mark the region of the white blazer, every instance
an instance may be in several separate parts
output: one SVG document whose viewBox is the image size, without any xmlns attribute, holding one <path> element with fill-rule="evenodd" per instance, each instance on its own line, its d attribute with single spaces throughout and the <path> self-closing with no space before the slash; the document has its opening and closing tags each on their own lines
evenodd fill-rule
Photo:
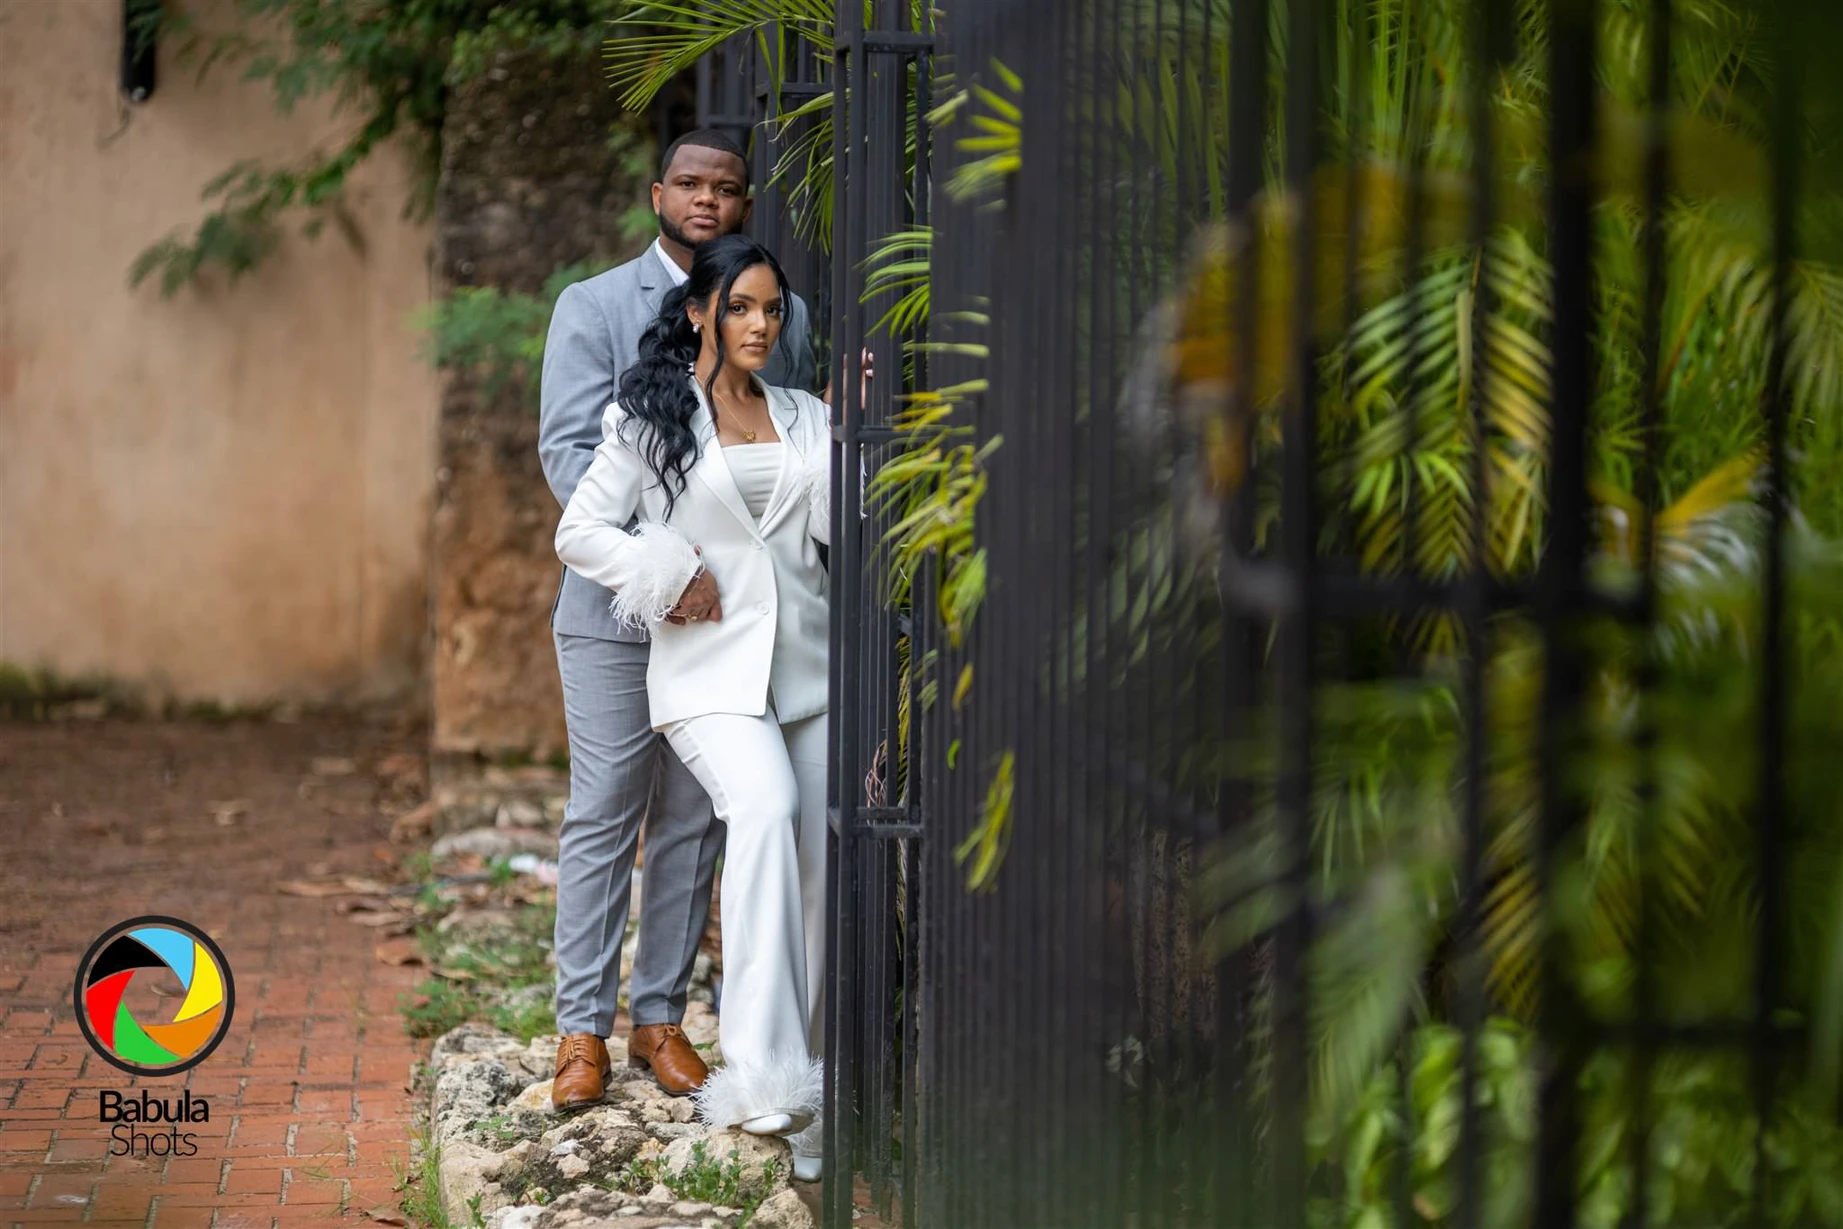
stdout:
<svg viewBox="0 0 1843 1229">
<path fill-rule="evenodd" d="M 809 393 L 755 383 L 763 392 L 783 448 L 781 472 L 759 523 L 751 516 L 723 456 L 701 387 L 689 374 L 700 407 L 693 423 L 699 449 L 669 517 L 665 515 L 666 493 L 644 460 L 645 427 L 634 421 L 624 442 L 618 433 L 627 414 L 616 401 L 603 414 L 603 439 L 560 519 L 554 543 L 561 562 L 615 593 L 610 608 L 617 620 L 647 626 L 652 636 L 647 681 L 651 728 L 714 712 L 763 715 L 772 689 L 775 714 L 782 724 L 825 711 L 828 703 L 828 583 L 815 543 L 830 541 L 830 423 L 826 405 Z M 675 624 L 664 621 L 701 561 L 720 591 L 721 619 Z"/>
</svg>

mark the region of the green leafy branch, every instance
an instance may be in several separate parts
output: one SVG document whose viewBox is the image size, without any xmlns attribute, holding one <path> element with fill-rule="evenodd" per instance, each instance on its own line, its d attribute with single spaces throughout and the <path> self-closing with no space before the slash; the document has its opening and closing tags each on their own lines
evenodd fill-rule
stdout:
<svg viewBox="0 0 1843 1229">
<path fill-rule="evenodd" d="M 215 268 L 235 282 L 279 248 L 284 219 L 300 210 L 310 214 L 301 233 L 314 238 L 329 220 L 362 252 L 362 238 L 342 196 L 350 175 L 377 151 L 405 138 L 416 170 L 403 216 L 426 220 L 433 206 L 441 158 L 441 134 L 453 88 L 487 73 L 501 52 L 524 49 L 559 58 L 593 53 L 606 22 L 626 0 L 234 0 L 235 28 L 210 34 L 183 11 L 148 18 L 144 9 L 131 29 L 137 38 L 160 36 L 176 40 L 176 61 L 196 64 L 199 79 L 219 66 L 242 65 L 242 80 L 268 84 L 276 111 L 287 114 L 303 99 L 332 93 L 336 110 L 353 109 L 360 117 L 355 132 L 330 152 L 317 152 L 293 165 L 246 160 L 206 184 L 201 199 L 214 206 L 189 232 L 177 230 L 140 252 L 129 271 L 133 286 L 155 277 L 167 298 Z"/>
</svg>

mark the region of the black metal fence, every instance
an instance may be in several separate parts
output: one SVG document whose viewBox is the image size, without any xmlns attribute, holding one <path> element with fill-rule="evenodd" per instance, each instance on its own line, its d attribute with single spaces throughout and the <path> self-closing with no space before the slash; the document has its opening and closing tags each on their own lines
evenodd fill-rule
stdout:
<svg viewBox="0 0 1843 1229">
<path fill-rule="evenodd" d="M 838 388 L 834 574 L 835 904 L 828 971 L 828 1225 L 849 1226 L 854 1175 L 886 1219 L 922 1226 L 1843 1224 L 1836 1090 L 1838 825 L 1820 680 L 1830 680 L 1826 483 L 1792 467 L 1835 452 L 1839 358 L 1822 317 L 1836 251 L 1824 161 L 1832 91 L 1800 63 L 1836 24 L 1818 7 L 1745 0 L 990 0 L 944 5 L 841 4 L 834 61 L 795 69 L 802 99 L 835 84 L 831 371 Z M 925 230 L 931 301 L 926 323 L 880 328 L 901 290 L 865 295 L 887 237 Z M 918 565 L 895 549 L 921 516 L 943 533 Z M 879 373 L 862 405 L 844 357 L 869 346 Z M 902 413 L 945 404 L 960 437 L 916 429 Z M 933 477 L 866 488 L 891 463 L 917 468 Z M 976 491 L 971 541 L 951 535 Z"/>
</svg>

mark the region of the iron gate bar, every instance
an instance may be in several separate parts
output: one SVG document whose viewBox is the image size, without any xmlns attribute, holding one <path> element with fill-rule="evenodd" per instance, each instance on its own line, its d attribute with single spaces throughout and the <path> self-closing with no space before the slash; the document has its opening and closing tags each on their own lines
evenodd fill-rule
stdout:
<svg viewBox="0 0 1843 1229">
<path fill-rule="evenodd" d="M 1286 184 L 1296 224 L 1295 267 L 1303 272 L 1293 283 L 1293 336 L 1297 346 L 1283 424 L 1281 558 L 1299 582 L 1297 604 L 1278 624 L 1279 701 L 1283 726 L 1278 794 L 1283 844 L 1282 881 L 1292 903 L 1275 936 L 1273 1128 L 1274 1225 L 1304 1228 L 1306 1217 L 1305 1107 L 1309 1098 L 1305 1043 L 1309 1014 L 1306 962 L 1314 931 L 1310 868 L 1314 661 L 1319 613 L 1312 582 L 1317 563 L 1315 487 L 1317 354 L 1313 336 L 1315 245 L 1313 184 L 1318 144 L 1318 24 L 1315 6 L 1298 2 L 1289 7 L 1285 133 Z"/>
<path fill-rule="evenodd" d="M 1785 535 L 1788 525 L 1787 434 L 1790 409 L 1787 379 L 1789 284 L 1797 249 L 1797 190 L 1801 171 L 1802 93 L 1806 41 L 1798 36 L 1804 12 L 1802 0 L 1783 0 L 1775 39 L 1778 75 L 1774 84 L 1771 201 L 1771 345 L 1764 393 L 1767 459 L 1764 616 L 1762 629 L 1757 836 L 1761 893 L 1759 927 L 1756 938 L 1753 1067 L 1757 1120 L 1754 1197 L 1755 1217 L 1764 1224 L 1772 1176 L 1766 1162 L 1778 1067 L 1772 1016 L 1778 1001 L 1780 970 L 1775 956 L 1783 927 L 1781 893 L 1784 871 L 1783 814 L 1786 798 L 1781 756 L 1786 734 Z"/>
<path fill-rule="evenodd" d="M 1467 651 L 1463 672 L 1461 703 L 1466 714 L 1462 848 L 1457 923 L 1457 1014 L 1461 1037 L 1459 1224 L 1469 1226 L 1479 1224 L 1485 1143 L 1477 1105 L 1479 1035 L 1486 1020 L 1487 996 L 1482 940 L 1486 789 L 1486 663 L 1490 660 L 1493 638 L 1487 622 L 1507 588 L 1493 578 L 1486 545 L 1488 473 L 1485 457 L 1490 428 L 1489 392 L 1491 376 L 1483 345 L 1474 349 L 1469 423 L 1473 434 L 1468 470 L 1475 497 L 1467 526 L 1468 573 L 1460 580 L 1459 609 Z M 1473 337 L 1483 337 L 1494 298 L 1488 273 L 1491 250 L 1489 241 L 1495 221 L 1495 131 L 1491 103 L 1491 85 L 1510 54 L 1511 27 L 1502 5 L 1475 6 L 1469 28 L 1474 69 L 1467 96 L 1474 138 L 1475 198 L 1471 236 L 1479 261 L 1473 312 Z"/>
<path fill-rule="evenodd" d="M 1592 389 L 1592 159 L 1595 148 L 1595 7 L 1590 0 L 1550 0 L 1550 260 L 1553 270 L 1551 418 L 1549 482 L 1550 536 L 1539 570 L 1536 613 L 1541 627 L 1544 666 L 1539 747 L 1541 809 L 1536 867 L 1542 934 L 1542 993 L 1540 1007 L 1536 1224 L 1563 1229 L 1575 1224 L 1576 1088 L 1583 1059 L 1579 1012 L 1570 1000 L 1563 939 L 1549 910 L 1561 848 L 1581 826 L 1580 805 L 1564 775 L 1563 763 L 1581 744 L 1576 730 L 1586 671 L 1578 642 L 1576 599 L 1582 590 L 1588 540 L 1585 441 Z"/>
<path fill-rule="evenodd" d="M 1643 399 L 1640 426 L 1643 450 L 1638 484 L 1640 585 L 1636 620 L 1643 638 L 1638 669 L 1639 753 L 1638 915 L 1636 921 L 1633 1005 L 1637 1038 L 1632 1050 L 1635 1073 L 1631 1111 L 1636 1127 L 1631 1145 L 1633 1176 L 1631 1223 L 1643 1227 L 1650 1221 L 1651 1081 L 1657 1046 L 1655 1033 L 1656 995 L 1651 971 L 1655 953 L 1655 874 L 1658 779 L 1656 712 L 1652 702 L 1661 674 L 1651 634 L 1658 607 L 1658 569 L 1655 521 L 1662 504 L 1658 474 L 1662 462 L 1663 398 L 1658 384 L 1663 348 L 1662 318 L 1666 291 L 1663 210 L 1671 179 L 1667 123 L 1671 109 L 1671 0 L 1652 0 L 1647 12 L 1650 45 L 1643 197 L 1644 279 L 1641 331 Z"/>
<path fill-rule="evenodd" d="M 859 43 L 861 50 L 867 53 L 891 53 L 910 55 L 931 53 L 934 47 L 934 36 L 925 33 L 894 31 L 865 32 Z"/>
<path fill-rule="evenodd" d="M 840 28 L 846 36 L 834 49 L 834 253 L 832 379 L 835 429 L 843 446 L 833 451 L 833 523 L 831 534 L 843 580 L 833 592 L 830 629 L 832 692 L 830 699 L 829 743 L 834 750 L 836 771 L 830 777 L 828 802 L 835 812 L 857 805 L 851 776 L 857 764 L 858 672 L 847 629 L 855 629 L 860 595 L 854 565 L 860 554 L 857 423 L 862 414 L 844 356 L 858 352 L 862 336 L 861 314 L 853 296 L 852 257 L 863 248 L 858 211 L 842 198 L 856 171 L 853 152 L 861 147 L 862 103 L 853 104 L 850 83 L 859 59 L 855 42 L 864 22 L 861 5 L 846 2 L 838 7 Z M 828 840 L 827 1028 L 824 1085 L 824 1165 L 829 1177 L 823 1189 L 822 1223 L 828 1229 L 845 1229 L 852 1221 L 853 1132 L 849 1117 L 853 1086 L 850 1073 L 856 988 L 852 939 L 857 911 L 855 892 L 855 825 L 845 822 Z"/>
<path fill-rule="evenodd" d="M 1268 0 L 1244 0 L 1231 6 L 1228 144 L 1225 172 L 1226 208 L 1248 240 L 1240 244 L 1233 319 L 1226 322 L 1238 372 L 1253 373 L 1258 352 L 1260 245 L 1252 241 L 1252 205 L 1262 186 L 1262 151 L 1269 107 L 1267 40 L 1270 14 Z M 1259 1089 L 1250 1075 L 1256 1039 L 1249 1025 L 1255 1003 L 1258 955 L 1252 951 L 1229 957 L 1219 968 L 1231 1025 L 1219 1047 L 1226 1104 L 1232 1117 L 1228 1135 L 1236 1162 L 1231 1197 L 1239 1193 L 1238 1221 L 1253 1225 L 1272 1212 L 1253 1160 Z M 1226 727 L 1232 739 L 1249 734 L 1256 703 L 1254 668 L 1260 635 L 1231 591 L 1225 596 L 1223 672 Z M 1253 559 L 1254 483 L 1244 482 L 1221 502 L 1225 524 L 1219 568 L 1228 575 L 1238 560 Z M 1255 403 L 1251 376 L 1230 387 L 1228 411 L 1244 457 L 1253 457 Z M 1254 809 L 1254 789 L 1244 780 L 1233 776 L 1222 792 L 1222 819 L 1225 832 L 1248 821 Z"/>
<path fill-rule="evenodd" d="M 847 1175 L 867 1162 L 874 1202 L 887 1213 L 892 1196 L 891 1135 L 861 1140 L 855 1128 L 861 1116 L 873 1123 L 888 1123 L 893 1113 L 895 1025 L 887 1009 L 891 961 L 903 966 L 905 1021 L 913 1008 L 907 994 L 914 957 L 913 894 L 920 885 L 908 879 L 911 919 L 899 932 L 895 917 L 896 862 L 886 841 L 919 838 L 922 828 L 912 806 L 870 808 L 862 801 L 865 713 L 859 708 L 867 681 L 894 706 L 894 670 L 860 673 L 857 652 L 884 618 L 866 619 L 866 596 L 857 580 L 863 567 L 862 494 L 857 481 L 866 472 L 867 448 L 903 438 L 885 423 L 867 423 L 870 406 L 860 405 L 853 360 L 866 341 L 857 267 L 871 240 L 865 202 L 873 201 L 879 163 L 902 162 L 901 106 L 880 108 L 870 88 L 875 73 L 870 56 L 886 50 L 898 51 L 896 90 L 907 63 L 930 46 L 925 38 L 865 36 L 862 13 L 848 4 L 833 48 L 835 218 L 842 222 L 833 269 L 835 436 L 842 446 L 833 478 L 839 486 L 834 541 L 840 542 L 846 579 L 833 606 L 834 654 L 845 659 L 834 675 L 841 696 L 832 736 L 839 766 L 832 783 L 838 818 L 828 974 L 831 1026 L 828 1030 L 826 1153 L 830 1172 Z M 850 1224 L 850 1182 L 843 1176 L 827 1188 L 825 1223 Z M 880 114 L 896 128 L 871 142 L 871 117 Z M 853 919 L 870 917 L 871 930 L 859 941 Z M 913 1194 L 903 1195 L 905 1223 L 912 1220 Z M 878 369 L 900 377 L 900 366 L 886 358 Z M 894 739 L 893 706 L 882 729 Z M 880 3 L 878 20 L 888 20 L 893 5 Z M 861 994 L 873 1005 L 869 1012 L 854 1009 Z M 905 1040 L 902 1053 L 912 1062 L 915 1046 Z M 891 742 L 887 771 L 893 778 L 895 749 Z"/>
</svg>

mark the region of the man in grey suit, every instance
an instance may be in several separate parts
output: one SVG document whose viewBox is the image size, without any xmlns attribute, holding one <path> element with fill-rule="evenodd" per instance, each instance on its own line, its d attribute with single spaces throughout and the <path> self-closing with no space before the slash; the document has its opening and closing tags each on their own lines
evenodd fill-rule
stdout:
<svg viewBox="0 0 1843 1229">
<path fill-rule="evenodd" d="M 630 989 L 630 1063 L 651 1068 L 664 1089 L 681 1096 L 699 1087 L 709 1072 L 680 1029 L 692 967 L 708 914 L 713 872 L 724 838 L 703 788 L 650 727 L 645 681 L 649 647 L 646 635 L 617 625 L 610 611 L 611 592 L 565 568 L 550 617 L 563 687 L 571 761 L 570 795 L 561 830 L 555 944 L 559 1046 L 552 1102 L 560 1109 L 600 1100 L 611 1068 L 604 1040 L 613 1030 L 637 836 L 643 817 L 647 825 L 638 944 Z M 545 476 L 560 506 L 567 504 L 602 439 L 602 417 L 668 289 L 686 279 L 696 245 L 744 226 L 752 208 L 747 160 L 739 146 L 718 131 L 700 129 L 667 148 L 651 196 L 660 236 L 640 257 L 566 289 L 555 306 L 543 361 L 539 447 Z M 768 384 L 812 390 L 813 372 L 806 306 L 796 295 L 775 357 L 761 375 Z"/>
</svg>

